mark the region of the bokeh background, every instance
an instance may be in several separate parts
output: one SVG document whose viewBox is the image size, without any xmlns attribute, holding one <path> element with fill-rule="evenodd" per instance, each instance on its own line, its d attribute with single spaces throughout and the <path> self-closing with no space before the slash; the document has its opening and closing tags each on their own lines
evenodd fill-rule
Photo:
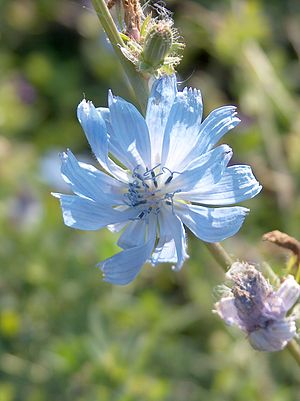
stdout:
<svg viewBox="0 0 300 401">
<path fill-rule="evenodd" d="M 202 244 L 189 234 L 189 259 L 180 273 L 174 273 L 167 264 L 154 268 L 146 266 L 133 284 L 122 288 L 103 283 L 95 264 L 116 252 L 116 236 L 106 230 L 95 232 L 75 231 L 64 226 L 58 201 L 50 196 L 50 191 L 67 191 L 60 177 L 58 153 L 68 147 L 83 160 L 94 162 L 74 111 L 84 94 L 97 105 L 106 106 L 108 88 L 127 99 L 131 98 L 119 65 L 88 1 L 54 0 L 0 0 L 0 376 L 0 401 L 197 401 L 204 399 L 211 401 L 300 401 L 300 379 L 298 367 L 287 351 L 271 354 L 260 353 L 251 349 L 241 332 L 225 326 L 212 311 L 214 301 L 213 288 L 222 282 L 224 275 Z M 288 254 L 261 241 L 261 236 L 269 230 L 280 229 L 300 238 L 300 203 L 299 194 L 300 174 L 300 3 L 296 0 L 253 1 L 233 0 L 175 0 L 165 2 L 174 13 L 175 22 L 187 44 L 179 71 L 180 78 L 184 83 L 202 89 L 206 115 L 214 108 L 226 104 L 237 104 L 243 122 L 224 139 L 234 150 L 234 163 L 249 163 L 265 188 L 258 197 L 243 204 L 251 208 L 251 212 L 239 234 L 223 243 L 227 250 L 241 260 L 247 259 L 256 263 L 266 259 L 279 273 L 284 268 Z"/>
</svg>

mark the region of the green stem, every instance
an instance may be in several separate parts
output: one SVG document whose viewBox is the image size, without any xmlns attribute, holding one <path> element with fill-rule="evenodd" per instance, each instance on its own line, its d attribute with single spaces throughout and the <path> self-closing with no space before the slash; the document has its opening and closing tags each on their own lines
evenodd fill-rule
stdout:
<svg viewBox="0 0 300 401">
<path fill-rule="evenodd" d="M 206 243 L 205 241 L 205 244 L 211 254 L 222 268 L 226 272 L 228 268 L 234 261 L 226 251 L 221 245 L 220 243 Z"/>
<path fill-rule="evenodd" d="M 287 344 L 287 348 L 298 364 L 300 367 L 300 347 L 298 343 L 294 340 L 292 340 Z"/>
<path fill-rule="evenodd" d="M 146 80 L 136 70 L 133 64 L 128 60 L 124 56 L 120 48 L 124 43 L 119 33 L 112 17 L 108 9 L 104 0 L 92 0 L 92 2 L 98 17 L 107 36 L 126 74 L 134 92 L 138 103 L 140 107 L 142 112 L 145 113 L 147 104 L 148 96 L 148 86 Z"/>
<path fill-rule="evenodd" d="M 206 246 L 211 254 L 221 267 L 226 272 L 228 268 L 233 262 L 233 260 L 222 246 L 220 243 L 205 243 Z M 291 340 L 286 347 L 297 363 L 300 367 L 300 347 L 296 340 Z M 268 264 L 269 273 L 274 280 L 274 276 L 279 280 L 277 276 L 270 266 Z"/>
</svg>

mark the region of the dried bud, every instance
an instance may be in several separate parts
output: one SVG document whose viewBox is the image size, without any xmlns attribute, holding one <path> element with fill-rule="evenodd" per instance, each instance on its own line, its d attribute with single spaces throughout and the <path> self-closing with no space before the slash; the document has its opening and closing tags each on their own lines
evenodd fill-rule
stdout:
<svg viewBox="0 0 300 401">
<path fill-rule="evenodd" d="M 295 315 L 285 316 L 290 308 L 296 303 L 300 293 L 300 287 L 292 276 L 288 276 L 276 292 L 269 283 L 255 267 L 245 263 L 241 263 L 237 262 L 232 265 L 226 276 L 230 281 L 231 287 L 227 289 L 227 293 L 220 301 L 215 304 L 215 312 L 230 325 L 236 325 L 242 330 L 248 334 L 249 341 L 253 348 L 262 351 L 278 351 L 284 348 L 289 341 L 296 335 Z"/>
</svg>

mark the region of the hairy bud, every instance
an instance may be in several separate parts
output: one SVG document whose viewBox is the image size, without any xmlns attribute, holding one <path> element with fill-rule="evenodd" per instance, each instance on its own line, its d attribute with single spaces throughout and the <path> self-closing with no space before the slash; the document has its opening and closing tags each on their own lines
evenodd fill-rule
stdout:
<svg viewBox="0 0 300 401">
<path fill-rule="evenodd" d="M 135 65 L 137 70 L 143 73 L 151 74 L 157 77 L 166 74 L 174 74 L 175 68 L 179 63 L 181 59 L 181 52 L 185 45 L 179 39 L 178 31 L 173 27 L 173 21 L 165 9 L 158 18 L 154 18 L 149 14 L 143 21 L 140 31 L 140 38 L 123 34 L 125 45 L 121 49 L 125 57 L 131 61 Z"/>
<path fill-rule="evenodd" d="M 145 38 L 144 46 L 141 55 L 141 68 L 145 71 L 149 70 L 149 72 L 156 70 L 163 65 L 165 58 L 170 52 L 172 47 L 173 41 L 173 36 L 172 31 L 168 23 L 164 21 L 159 21 L 158 23 L 153 25 L 147 34 Z"/>
</svg>

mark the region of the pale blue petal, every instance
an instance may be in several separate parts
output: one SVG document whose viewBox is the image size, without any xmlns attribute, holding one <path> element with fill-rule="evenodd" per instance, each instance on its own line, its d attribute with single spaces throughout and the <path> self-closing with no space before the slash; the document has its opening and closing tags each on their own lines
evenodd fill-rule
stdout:
<svg viewBox="0 0 300 401">
<path fill-rule="evenodd" d="M 148 129 L 145 121 L 143 117 L 135 107 L 130 103 L 119 97 L 115 97 L 109 92 L 109 106 L 111 123 L 113 131 L 110 138 L 110 144 L 112 148 L 112 151 L 121 162 L 131 169 L 133 169 L 138 165 L 150 168 L 151 162 L 151 149 Z"/>
<path fill-rule="evenodd" d="M 109 140 L 109 142 L 112 135 L 113 131 L 113 129 L 111 124 L 111 120 L 109 108 L 101 107 L 99 107 L 95 109 L 97 110 L 97 111 L 103 119 L 105 123 L 108 136 Z M 114 153 L 112 150 L 112 148 L 110 142 L 109 143 L 108 146 L 109 152 Z"/>
<path fill-rule="evenodd" d="M 249 210 L 242 207 L 209 208 L 195 205 L 182 204 L 175 202 L 174 206 L 177 214 L 185 225 L 200 239 L 207 242 L 218 242 L 234 235 L 239 231 Z"/>
<path fill-rule="evenodd" d="M 203 154 L 211 150 L 213 147 L 222 137 L 227 131 L 235 127 L 240 121 L 236 114 L 236 108 L 233 106 L 224 106 L 213 111 L 203 122 L 198 130 L 197 134 L 191 144 L 190 151 L 183 162 L 183 164 L 187 163 L 188 161 L 192 162 L 198 158 Z M 184 132 L 181 134 L 184 135 Z"/>
<path fill-rule="evenodd" d="M 288 312 L 297 301 L 300 295 L 300 286 L 296 281 L 293 276 L 289 275 L 280 286 L 275 295 L 275 297 L 281 299 L 282 303 L 281 311 L 285 314 L 287 312 Z"/>
<path fill-rule="evenodd" d="M 88 141 L 93 152 L 99 162 L 103 167 L 109 169 L 107 168 L 108 146 L 108 138 L 105 123 L 100 114 L 96 112 L 96 110 L 92 102 L 87 102 L 85 99 L 78 105 L 77 112 L 78 119 L 83 128 L 86 135 Z"/>
<path fill-rule="evenodd" d="M 108 135 L 110 139 L 109 144 L 109 152 L 114 155 L 115 158 L 125 166 L 128 168 L 131 168 L 128 160 L 128 156 L 127 152 L 128 151 L 124 152 L 123 148 L 120 147 L 118 141 L 116 146 L 115 147 L 116 142 L 111 121 L 111 116 L 109 108 L 97 108 L 97 112 L 100 113 L 103 118 L 105 122 Z"/>
<path fill-rule="evenodd" d="M 128 178 L 126 172 L 118 166 L 111 160 L 108 158 L 109 146 L 109 140 L 106 128 L 105 122 L 101 115 L 95 108 L 92 102 L 88 102 L 84 99 L 79 105 L 77 109 L 77 113 L 78 119 L 83 128 L 91 148 L 101 166 L 107 171 L 117 178 L 124 182 L 128 182 Z"/>
<path fill-rule="evenodd" d="M 120 146 L 119 140 L 116 140 L 116 136 L 113 130 L 111 119 L 111 114 L 109 108 L 96 108 L 103 118 L 105 122 L 107 131 L 110 137 L 109 150 L 123 165 L 128 166 L 132 169 L 132 159 L 130 163 L 128 159 L 128 154 L 127 149 L 124 153 L 124 147 Z M 140 157 L 138 156 L 139 164 L 143 164 Z M 137 154 L 137 150 L 133 146 L 133 151 Z M 141 118 L 140 114 L 135 110 L 138 114 L 138 119 L 142 119 Z M 138 162 L 134 158 L 134 163 Z M 133 106 L 129 103 L 126 103 L 130 106 Z M 145 121 L 142 121 L 143 126 Z M 130 155 L 131 160 L 133 155 Z M 125 102 L 122 98 L 121 101 Z M 149 164 L 146 165 L 149 167 Z M 161 137 L 162 139 L 162 134 Z"/>
<path fill-rule="evenodd" d="M 152 255 L 151 262 L 154 266 L 160 263 L 176 263 L 177 261 L 177 256 L 175 243 L 174 239 L 169 240 L 168 242 L 164 242 L 162 238 L 161 237 Z"/>
<path fill-rule="evenodd" d="M 253 348 L 260 351 L 273 352 L 282 350 L 287 344 L 296 334 L 296 326 L 294 321 L 286 319 L 283 320 L 273 321 L 265 328 L 261 328 L 250 333 L 249 336 L 249 341 Z"/>
<path fill-rule="evenodd" d="M 228 163 L 232 156 L 232 149 L 227 145 L 221 145 L 211 151 L 206 153 L 193 162 L 191 168 L 188 166 L 186 170 L 175 175 L 173 179 L 166 187 L 169 193 L 180 190 L 180 196 L 182 196 L 181 192 L 184 193 L 192 191 L 195 192 L 205 189 L 220 181 Z"/>
<path fill-rule="evenodd" d="M 117 245 L 123 249 L 133 248 L 134 247 L 142 245 L 145 243 L 146 224 L 146 220 L 137 220 L 129 223 L 119 238 Z"/>
<path fill-rule="evenodd" d="M 158 215 L 159 229 L 159 240 L 155 249 L 152 256 L 151 263 L 156 266 L 159 263 L 177 263 L 177 255 L 175 242 L 173 236 L 173 228 L 170 229 L 170 224 L 167 224 L 167 220 L 164 215 L 163 211 Z"/>
<path fill-rule="evenodd" d="M 225 297 L 215 304 L 215 312 L 224 320 L 226 324 L 230 325 L 236 325 L 240 328 L 244 330 L 245 328 L 241 320 L 238 315 L 237 310 L 235 306 L 235 301 L 233 297 Z"/>
<path fill-rule="evenodd" d="M 237 203 L 254 197 L 261 191 L 262 187 L 256 179 L 252 172 L 251 167 L 246 165 L 235 165 L 226 168 L 222 177 L 216 184 L 201 186 L 200 185 L 196 188 L 184 193 L 184 192 L 177 194 L 178 198 L 191 201 L 209 205 L 228 205 Z"/>
<path fill-rule="evenodd" d="M 64 180 L 71 185 L 73 192 L 78 195 L 89 198 L 95 201 L 104 202 L 111 205 L 124 204 L 124 198 L 122 192 L 124 188 L 124 184 L 102 172 L 90 165 L 83 163 L 78 163 L 75 157 L 69 149 L 67 152 L 61 154 L 62 165 L 61 170 Z"/>
<path fill-rule="evenodd" d="M 184 228 L 182 223 L 180 219 L 170 210 L 170 211 L 163 207 L 160 212 L 159 217 L 160 230 L 162 237 L 166 239 L 169 243 L 171 237 L 173 238 L 176 250 L 176 265 L 172 267 L 175 270 L 180 270 L 184 262 L 188 257 L 186 250 L 186 236 Z M 170 262 L 175 259 L 173 254 L 171 260 L 164 259 L 164 262 Z M 159 258 L 163 259 L 165 255 L 162 253 Z M 168 247 L 173 247 L 170 243 Z M 169 248 L 169 251 L 172 251 L 172 248 Z M 167 250 L 163 251 L 166 252 Z"/>
<path fill-rule="evenodd" d="M 127 249 L 98 264 L 104 274 L 104 281 L 119 285 L 125 285 L 131 282 L 138 274 L 145 263 L 149 259 L 154 246 L 156 237 L 156 219 L 149 219 L 147 238 L 147 241 L 142 245 Z"/>
<path fill-rule="evenodd" d="M 161 162 L 161 157 L 163 137 L 169 114 L 177 92 L 177 83 L 175 75 L 170 76 L 166 75 L 154 81 L 151 89 L 151 93 L 148 102 L 146 116 L 146 121 L 149 131 L 152 153 L 152 167 Z"/>
<path fill-rule="evenodd" d="M 125 228 L 128 223 L 128 221 L 118 222 L 113 224 L 109 224 L 107 227 L 110 231 L 115 233 L 119 232 L 123 229 Z M 114 208 L 115 210 L 124 211 L 128 210 L 128 206 L 126 205 L 120 205 Z M 134 216 L 135 218 L 135 215 Z"/>
<path fill-rule="evenodd" d="M 97 230 L 111 224 L 128 220 L 134 218 L 136 212 L 130 208 L 124 211 L 120 211 L 112 208 L 107 205 L 74 195 L 52 194 L 56 197 L 59 198 L 63 214 L 64 223 L 70 227 L 83 230 Z"/>
<path fill-rule="evenodd" d="M 189 88 L 184 88 L 183 92 L 178 92 L 169 115 L 164 135 L 162 153 L 162 166 L 167 166 L 170 170 L 183 169 L 191 162 L 189 155 L 196 145 L 198 141 L 198 135 L 201 123 L 203 106 L 200 90 Z"/>
<path fill-rule="evenodd" d="M 96 110 L 101 116 L 105 122 L 107 126 L 107 130 L 109 134 L 110 134 L 112 130 L 108 128 L 111 128 L 110 117 L 110 113 L 109 108 L 103 107 L 97 107 Z"/>
<path fill-rule="evenodd" d="M 209 151 L 227 132 L 235 127 L 239 124 L 240 120 L 237 116 L 236 107 L 234 106 L 223 106 L 211 112 L 201 125 L 199 136 L 199 142 L 197 148 L 195 148 L 195 152 L 203 153 Z"/>
</svg>

